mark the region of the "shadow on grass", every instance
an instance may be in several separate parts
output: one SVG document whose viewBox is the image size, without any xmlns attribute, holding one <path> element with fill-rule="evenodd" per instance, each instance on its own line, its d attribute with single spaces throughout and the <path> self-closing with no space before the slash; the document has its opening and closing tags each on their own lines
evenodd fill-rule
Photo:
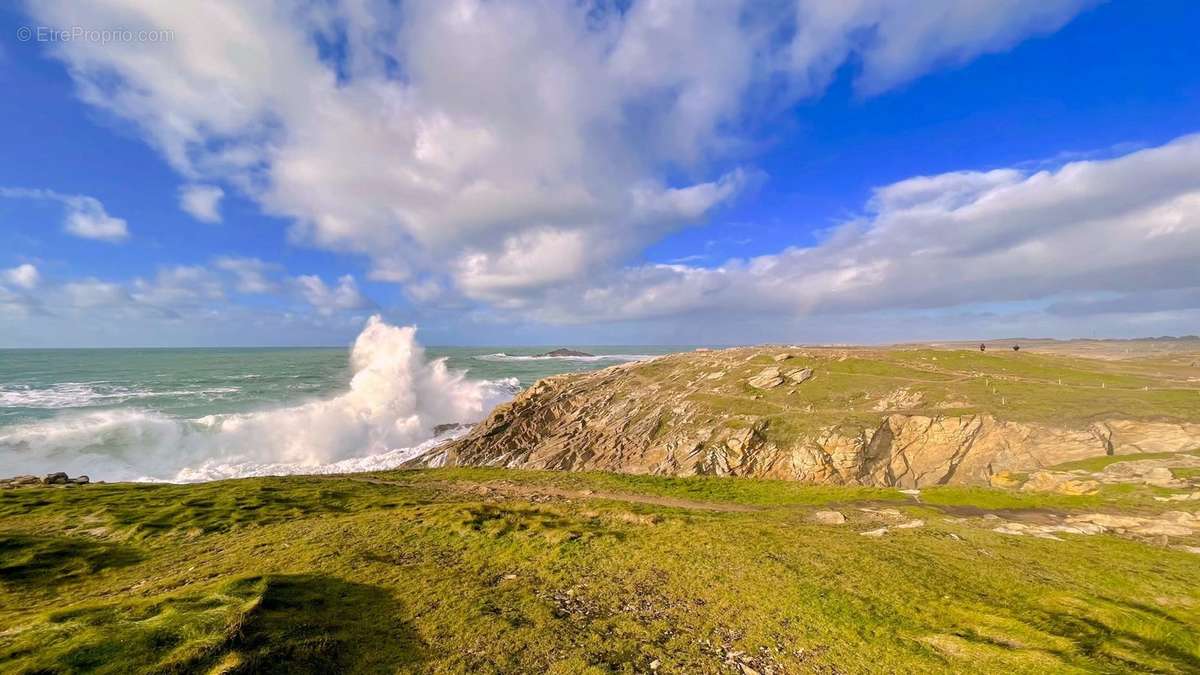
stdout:
<svg viewBox="0 0 1200 675">
<path fill-rule="evenodd" d="M 259 603 L 247 616 L 232 642 L 233 650 L 239 654 L 241 665 L 230 672 L 249 673 L 393 672 L 399 667 L 411 667 L 424 660 L 422 642 L 409 625 L 397 619 L 402 615 L 400 606 L 383 589 L 319 575 L 296 575 L 246 579 L 235 583 L 229 590 L 236 593 L 239 587 L 262 590 Z"/>
<path fill-rule="evenodd" d="M 0 583 L 27 589 L 51 588 L 103 570 L 136 564 L 142 560 L 141 552 L 129 545 L 96 541 L 85 538 L 0 534 Z"/>
<path fill-rule="evenodd" d="M 190 673 L 195 672 L 252 673 L 343 673 L 415 671 L 425 659 L 423 645 L 412 627 L 402 619 L 403 609 L 384 589 L 319 575 L 275 575 L 239 579 L 208 592 L 180 594 L 152 599 L 80 605 L 46 614 L 41 621 L 12 634 L 0 634 L 0 662 L 6 672 Z"/>
<path fill-rule="evenodd" d="M 1045 650 L 1064 662 L 1090 669 L 1118 672 L 1157 672 L 1200 673 L 1200 655 L 1193 640 L 1190 645 L 1164 636 L 1193 634 L 1191 627 L 1176 617 L 1158 608 L 1136 602 L 1107 598 L 1093 608 L 1102 611 L 1089 614 L 1065 611 L 1044 611 L 1027 618 L 1028 623 L 1046 633 L 1069 640 L 1075 647 L 1070 650 Z M 1014 645 L 981 635 L 971 629 L 956 633 L 960 637 L 975 642 L 1005 649 L 1014 649 Z M 1138 630 L 1118 626 L 1102 616 L 1104 609 L 1121 614 L 1124 626 L 1136 626 Z M 1164 623 L 1171 628 L 1163 632 Z"/>
</svg>

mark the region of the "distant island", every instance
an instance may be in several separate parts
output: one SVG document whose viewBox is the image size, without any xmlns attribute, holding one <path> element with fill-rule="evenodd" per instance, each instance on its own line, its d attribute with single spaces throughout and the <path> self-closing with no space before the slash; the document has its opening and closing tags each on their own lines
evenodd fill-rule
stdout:
<svg viewBox="0 0 1200 675">
<path fill-rule="evenodd" d="M 591 357 L 595 355 L 588 353 L 564 348 L 560 348 L 544 353 L 536 355 L 538 357 Z"/>
</svg>

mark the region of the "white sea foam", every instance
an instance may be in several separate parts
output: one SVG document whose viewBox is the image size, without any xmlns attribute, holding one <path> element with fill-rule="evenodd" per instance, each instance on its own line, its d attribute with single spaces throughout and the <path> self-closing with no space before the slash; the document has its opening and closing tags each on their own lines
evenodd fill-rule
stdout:
<svg viewBox="0 0 1200 675">
<path fill-rule="evenodd" d="M 176 396 L 201 396 L 209 399 L 240 391 L 238 387 L 212 387 L 194 390 L 162 391 L 126 387 L 98 381 L 94 382 L 65 382 L 43 387 L 34 387 L 19 384 L 0 386 L 0 408 L 59 409 L 117 405 L 141 399 Z"/>
<path fill-rule="evenodd" d="M 314 473 L 376 469 L 397 465 L 428 447 L 437 424 L 479 420 L 495 405 L 511 397 L 519 387 L 516 380 L 476 381 L 446 367 L 444 360 L 427 360 L 412 327 L 394 327 L 373 316 L 354 343 L 350 361 L 354 372 L 348 391 L 333 397 L 277 409 L 182 420 L 151 411 L 124 409 L 65 412 L 50 419 L 0 429 L 0 475 L 62 471 L 107 480 L 157 480 L 190 481 L 274 473 Z"/>
</svg>

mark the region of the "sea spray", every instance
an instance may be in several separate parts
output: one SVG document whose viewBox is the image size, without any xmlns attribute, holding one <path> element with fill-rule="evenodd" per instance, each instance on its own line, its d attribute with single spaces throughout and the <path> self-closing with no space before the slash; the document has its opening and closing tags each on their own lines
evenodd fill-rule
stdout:
<svg viewBox="0 0 1200 675">
<path fill-rule="evenodd" d="M 391 326 L 374 315 L 357 338 L 351 353 L 352 377 L 347 391 L 334 396 L 276 409 L 182 419 L 147 410 L 124 409 L 61 413 L 49 419 L 0 429 L 0 476 L 59 470 L 106 480 L 197 480 L 269 473 L 348 471 L 397 465 L 433 438 L 436 424 L 479 420 L 495 405 L 512 396 L 517 387 L 515 380 L 485 381 L 468 379 L 465 373 L 448 368 L 444 359 L 429 360 L 415 338 L 415 328 Z"/>
</svg>

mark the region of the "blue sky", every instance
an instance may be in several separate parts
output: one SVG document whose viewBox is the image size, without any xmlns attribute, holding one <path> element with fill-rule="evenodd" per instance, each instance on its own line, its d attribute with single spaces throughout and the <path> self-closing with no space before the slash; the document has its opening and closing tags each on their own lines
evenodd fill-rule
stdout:
<svg viewBox="0 0 1200 675">
<path fill-rule="evenodd" d="M 1200 311 L 1200 147 L 1200 46 L 1194 38 L 1200 7 L 1190 2 L 1018 2 L 992 11 L 959 3 L 819 2 L 709 6 L 650 2 L 583 8 L 535 3 L 366 3 L 359 10 L 334 3 L 191 4 L 110 0 L 87 4 L 54 1 L 0 9 L 0 144 L 0 346 L 342 344 L 372 312 L 420 327 L 423 341 L 435 344 L 861 342 L 1022 335 L 1116 337 L 1196 332 Z M 131 31 L 107 43 L 94 34 L 47 42 L 51 28 Z"/>
</svg>

